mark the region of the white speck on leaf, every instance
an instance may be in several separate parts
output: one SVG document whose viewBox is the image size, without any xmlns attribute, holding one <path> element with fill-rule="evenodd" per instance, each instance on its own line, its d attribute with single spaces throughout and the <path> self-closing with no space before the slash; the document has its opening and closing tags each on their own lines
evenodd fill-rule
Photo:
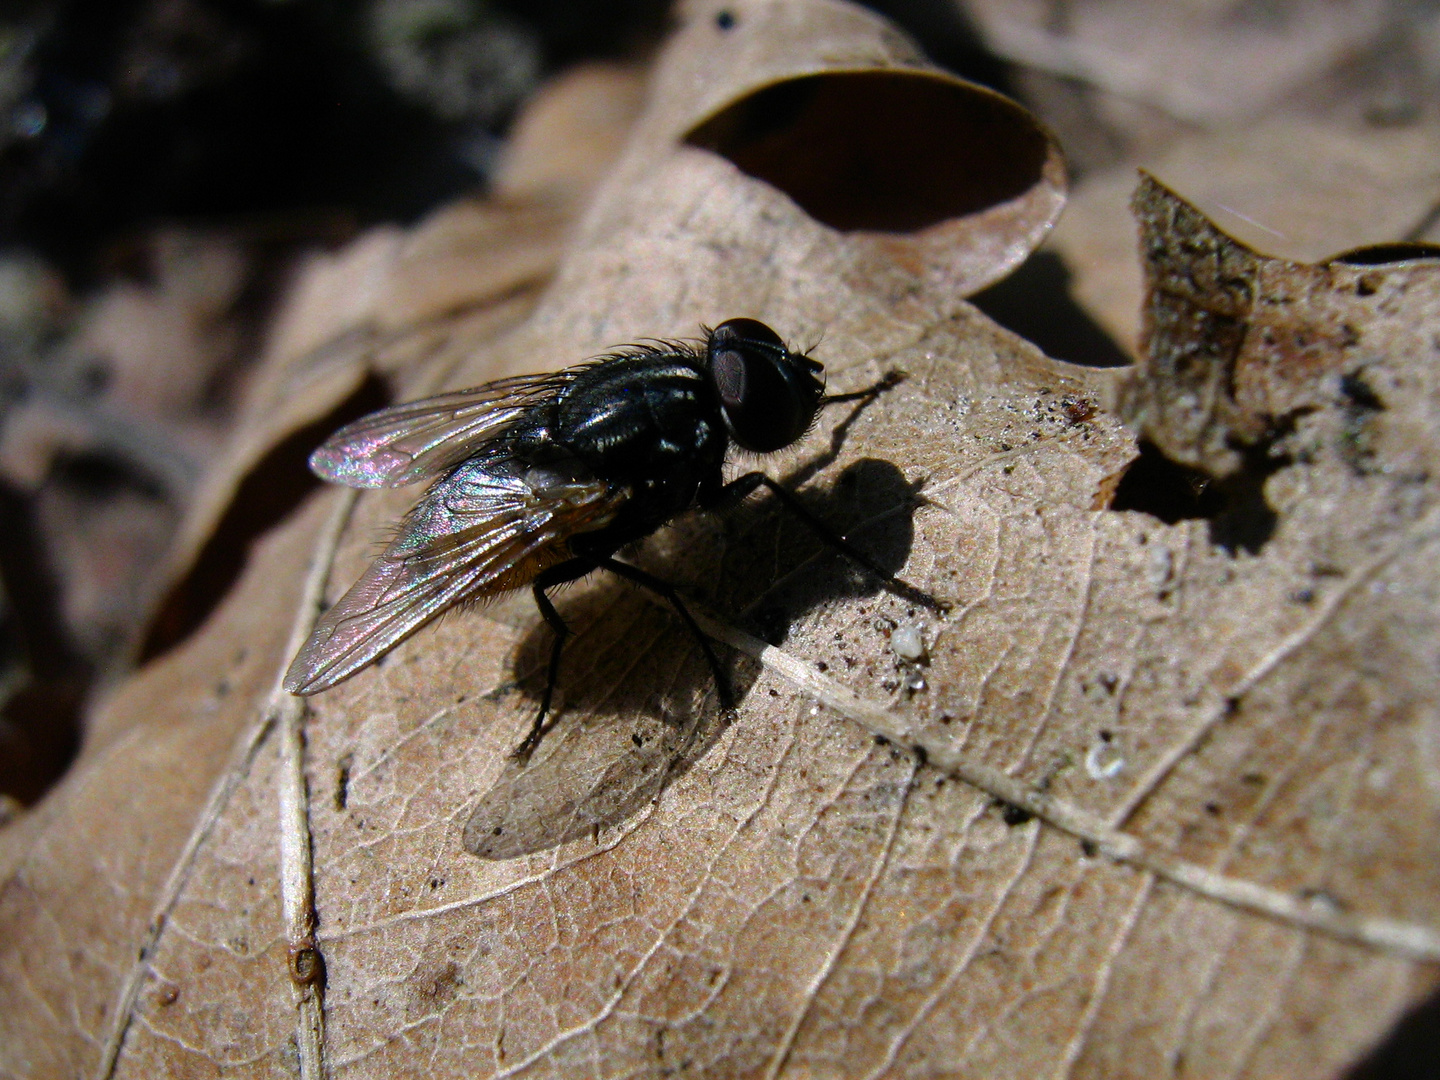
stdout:
<svg viewBox="0 0 1440 1080">
<path fill-rule="evenodd" d="M 1085 757 L 1085 765 L 1088 775 L 1095 780 L 1107 780 L 1116 776 L 1125 768 L 1126 760 L 1122 753 L 1112 744 L 1106 741 L 1099 741 L 1090 748 Z"/>
<path fill-rule="evenodd" d="M 890 638 L 890 646 L 895 655 L 904 661 L 918 662 L 926 656 L 926 648 L 921 628 L 914 624 L 906 624 L 895 629 Z"/>
</svg>

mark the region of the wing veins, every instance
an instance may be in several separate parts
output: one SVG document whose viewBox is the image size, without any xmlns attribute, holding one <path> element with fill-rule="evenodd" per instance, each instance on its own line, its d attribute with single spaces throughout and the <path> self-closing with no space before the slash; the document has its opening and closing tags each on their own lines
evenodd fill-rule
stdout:
<svg viewBox="0 0 1440 1080">
<path fill-rule="evenodd" d="M 324 480 L 353 487 L 388 487 L 405 485 L 436 475 L 478 452 L 486 441 L 498 435 L 525 412 L 561 390 L 574 378 L 569 371 L 505 378 L 464 391 L 452 392 L 394 406 L 363 417 L 339 429 L 310 456 L 310 469 Z"/>
<path fill-rule="evenodd" d="M 348 677 L 453 605 L 522 587 L 546 566 L 568 557 L 568 537 L 606 525 L 629 496 L 628 489 L 613 487 L 598 480 L 569 477 L 548 486 L 527 486 L 528 465 L 515 459 L 500 459 L 478 466 L 466 487 L 475 493 L 465 498 L 451 498 L 457 480 L 435 485 L 408 516 L 400 534 L 320 621 L 286 673 L 285 687 L 292 692 L 311 695 Z"/>
</svg>

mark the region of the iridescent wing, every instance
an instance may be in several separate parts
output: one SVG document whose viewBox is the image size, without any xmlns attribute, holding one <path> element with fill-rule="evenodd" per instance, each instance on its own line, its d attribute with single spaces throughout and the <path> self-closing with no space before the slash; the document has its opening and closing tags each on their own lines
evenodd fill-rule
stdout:
<svg viewBox="0 0 1440 1080">
<path fill-rule="evenodd" d="M 309 457 L 310 469 L 324 480 L 353 487 L 395 487 L 437 475 L 476 453 L 485 441 L 492 438 L 529 408 L 564 387 L 573 375 L 568 371 L 501 379 L 478 387 L 393 406 L 368 415 L 342 427 Z"/>
<path fill-rule="evenodd" d="M 300 695 L 315 694 L 350 676 L 442 612 L 457 604 L 493 596 L 530 583 L 543 569 L 569 558 L 568 538 L 606 526 L 632 493 L 588 476 L 502 457 L 472 461 L 431 489 L 407 515 L 397 538 L 345 595 L 322 617 L 286 673 L 284 689 Z"/>
</svg>

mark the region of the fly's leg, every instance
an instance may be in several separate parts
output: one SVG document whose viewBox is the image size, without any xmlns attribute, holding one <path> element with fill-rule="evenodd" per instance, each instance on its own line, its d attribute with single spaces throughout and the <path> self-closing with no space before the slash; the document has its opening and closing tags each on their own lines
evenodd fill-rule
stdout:
<svg viewBox="0 0 1440 1080">
<path fill-rule="evenodd" d="M 607 557 L 600 566 L 649 590 L 669 603 L 679 616 L 700 647 L 712 672 L 721 708 L 727 712 L 734 711 L 733 689 L 710 644 L 672 585 L 632 565 Z"/>
<path fill-rule="evenodd" d="M 835 404 L 861 400 L 868 402 L 873 400 L 885 391 L 903 382 L 908 377 L 906 372 L 897 369 L 887 372 L 876 384 L 864 389 L 837 395 L 826 395 L 821 399 L 820 408 Z"/>
<path fill-rule="evenodd" d="M 737 505 L 758 488 L 764 486 L 780 501 L 781 505 L 803 523 L 823 542 L 875 576 L 894 594 L 937 613 L 943 613 L 949 608 L 943 602 L 885 571 L 867 555 L 852 545 L 812 513 L 787 489 L 765 473 L 756 471 L 744 475 L 720 487 L 704 504 L 706 509 L 723 511 Z"/>
<path fill-rule="evenodd" d="M 599 564 L 593 559 L 577 558 L 552 566 L 536 577 L 532 584 L 532 593 L 542 616 L 553 631 L 554 636 L 546 683 L 538 713 L 529 732 L 513 755 L 522 762 L 528 759 L 538 746 L 546 730 L 545 721 L 549 712 L 554 689 L 557 684 L 565 641 L 572 632 L 547 596 L 547 590 L 580 578 L 597 568 Z"/>
</svg>

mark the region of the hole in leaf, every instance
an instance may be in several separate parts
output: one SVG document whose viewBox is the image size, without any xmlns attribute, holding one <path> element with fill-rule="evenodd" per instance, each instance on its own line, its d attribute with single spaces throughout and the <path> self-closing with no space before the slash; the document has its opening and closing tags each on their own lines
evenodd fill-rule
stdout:
<svg viewBox="0 0 1440 1080">
<path fill-rule="evenodd" d="M 815 74 L 785 80 L 747 95 L 689 132 L 687 143 L 725 156 L 742 171 L 785 192 L 813 218 L 839 230 L 913 232 L 1016 199 L 1032 188 L 1041 177 L 1049 153 L 1046 138 L 1018 107 L 997 95 L 920 72 L 865 71 Z"/>
<path fill-rule="evenodd" d="M 251 542 L 288 516 L 321 482 L 308 470 L 307 457 L 319 443 L 344 423 L 385 406 L 390 400 L 383 381 L 372 375 L 332 413 L 294 433 L 273 447 L 243 480 L 227 510 L 185 576 L 170 591 L 152 619 L 140 655 L 141 664 L 168 651 L 188 638 L 221 602 L 242 573 Z"/>
<path fill-rule="evenodd" d="M 1170 459 L 1155 444 L 1142 440 L 1139 454 L 1117 486 L 1110 510 L 1146 512 L 1170 525 L 1185 520 L 1209 520 L 1211 541 L 1231 553 L 1241 550 L 1257 554 L 1273 534 L 1279 517 L 1265 499 L 1263 487 L 1267 478 L 1290 462 L 1288 457 L 1269 454 L 1270 441 L 1244 450 L 1244 466 L 1231 476 L 1220 479 Z"/>
</svg>

